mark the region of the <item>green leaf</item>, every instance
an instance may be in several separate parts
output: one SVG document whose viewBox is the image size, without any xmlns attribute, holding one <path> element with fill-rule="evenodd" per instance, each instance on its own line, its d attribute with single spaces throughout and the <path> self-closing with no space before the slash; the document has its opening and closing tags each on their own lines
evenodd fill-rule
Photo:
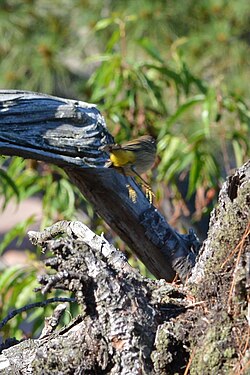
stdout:
<svg viewBox="0 0 250 375">
<path fill-rule="evenodd" d="M 1 294 L 6 293 L 12 285 L 15 280 L 20 277 L 26 273 L 26 267 L 22 265 L 16 265 L 6 269 L 1 273 L 0 278 L 0 288 Z"/>
<path fill-rule="evenodd" d="M 17 296 L 14 297 L 15 301 L 15 304 L 16 308 L 19 308 L 30 302 L 31 296 L 33 295 L 34 291 L 35 288 L 39 286 L 35 273 L 32 273 L 26 277 L 24 281 L 23 279 L 21 283 L 20 281 L 21 289 L 19 292 Z"/>
<path fill-rule="evenodd" d="M 1 183 L 7 184 L 12 190 L 16 197 L 18 203 L 20 200 L 20 193 L 18 188 L 15 182 L 14 181 L 5 170 L 1 169 L 0 168 L 0 173 Z M 11 196 L 10 194 L 4 194 L 4 195 L 5 200 L 2 208 L 3 210 L 6 206 Z M 5 192 L 6 190 L 6 185 L 5 187 Z"/>
<path fill-rule="evenodd" d="M 207 94 L 203 103 L 202 117 L 204 128 L 205 135 L 208 136 L 210 133 L 210 128 L 211 124 L 215 119 L 215 117 L 218 112 L 216 96 L 216 91 L 212 88 L 210 88 L 207 93 Z"/>
<path fill-rule="evenodd" d="M 107 28 L 109 26 L 114 23 L 114 18 L 112 17 L 108 18 L 106 18 L 102 19 L 95 24 L 94 30 L 97 31 L 103 30 Z"/>
<path fill-rule="evenodd" d="M 107 52 L 111 52 L 116 43 L 120 40 L 120 30 L 118 29 L 114 31 L 112 35 L 108 41 L 107 45 L 106 46 L 106 50 Z"/>
<path fill-rule="evenodd" d="M 137 41 L 137 43 L 141 46 L 147 51 L 149 55 L 158 61 L 162 63 L 164 63 L 164 61 L 160 54 L 159 50 L 155 47 L 153 43 L 147 38 L 144 38 Z"/>
<path fill-rule="evenodd" d="M 181 67 L 180 74 L 182 78 L 183 83 L 183 87 L 186 95 L 189 95 L 191 86 L 193 84 L 195 84 L 199 90 L 199 91 L 205 95 L 207 94 L 207 87 L 204 81 L 201 80 L 194 76 L 188 66 L 185 61 L 182 60 L 182 58 L 180 59 Z"/>
<path fill-rule="evenodd" d="M 183 87 L 183 82 L 179 74 L 173 70 L 165 66 L 159 66 L 152 64 L 146 64 L 142 65 L 144 66 L 149 69 L 151 69 L 150 68 L 158 71 L 169 79 L 173 80 L 176 84 L 177 88 L 179 86 Z"/>
<path fill-rule="evenodd" d="M 195 192 L 197 185 L 198 180 L 200 176 L 200 174 L 203 164 L 201 157 L 201 155 L 195 155 L 195 157 L 191 166 L 189 177 L 189 183 L 187 196 L 189 199 L 194 192 Z"/>
<path fill-rule="evenodd" d="M 158 146 L 159 153 L 162 157 L 161 161 L 158 167 L 159 175 L 159 179 L 164 179 L 169 181 L 176 175 L 184 170 L 191 162 L 193 157 L 192 153 L 188 152 L 188 147 L 189 145 L 184 142 L 180 137 L 176 137 L 169 134 L 159 141 Z"/>
<path fill-rule="evenodd" d="M 232 140 L 232 145 L 234 150 L 234 154 L 236 162 L 236 166 L 239 168 L 243 163 L 243 149 L 239 142 L 235 139 Z"/>
<path fill-rule="evenodd" d="M 191 108 L 195 106 L 200 103 L 203 103 L 205 98 L 206 97 L 202 94 L 191 97 L 190 99 L 186 100 L 186 102 L 179 106 L 175 113 L 168 118 L 165 126 L 163 127 L 162 128 L 160 132 L 159 137 L 160 138 L 165 134 L 166 130 L 174 124 L 177 120 L 180 117 L 187 111 Z"/>
<path fill-rule="evenodd" d="M 155 107 L 156 108 L 160 106 L 161 110 L 166 111 L 166 107 L 164 102 L 162 99 L 162 95 L 160 87 L 151 79 L 145 73 L 140 70 L 137 70 L 136 73 L 144 89 L 145 88 L 146 90 L 154 108 Z"/>
</svg>

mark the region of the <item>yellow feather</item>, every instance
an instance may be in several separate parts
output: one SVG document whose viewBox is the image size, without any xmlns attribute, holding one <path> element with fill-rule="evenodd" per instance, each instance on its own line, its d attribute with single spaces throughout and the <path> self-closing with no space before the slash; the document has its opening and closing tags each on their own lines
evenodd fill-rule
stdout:
<svg viewBox="0 0 250 375">
<path fill-rule="evenodd" d="M 115 150 L 112 150 L 110 153 L 110 159 L 114 167 L 120 167 L 124 166 L 128 164 L 132 164 L 134 163 L 136 159 L 136 154 L 132 151 L 130 151 L 119 149 Z"/>
</svg>

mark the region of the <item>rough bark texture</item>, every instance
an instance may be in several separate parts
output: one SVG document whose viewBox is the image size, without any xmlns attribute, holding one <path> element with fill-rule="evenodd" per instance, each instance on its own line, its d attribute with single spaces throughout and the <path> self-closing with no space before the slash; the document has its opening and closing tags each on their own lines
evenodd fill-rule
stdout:
<svg viewBox="0 0 250 375">
<path fill-rule="evenodd" d="M 117 250 L 104 239 L 94 234 L 85 226 L 79 222 L 60 222 L 40 233 L 30 231 L 29 235 L 33 243 L 41 245 L 43 249 L 52 251 L 56 258 L 47 259 L 47 264 L 56 270 L 56 274 L 40 276 L 41 289 L 43 293 L 47 293 L 55 287 L 73 292 L 82 308 L 82 314 L 67 327 L 58 332 L 36 340 L 29 340 L 14 347 L 3 351 L 6 365 L 10 362 L 4 373 L 12 373 L 19 370 L 23 374 L 99 374 L 104 373 L 115 374 L 148 374 L 153 373 L 153 363 L 150 357 L 158 324 L 162 321 L 163 313 L 157 305 L 160 303 L 157 288 L 163 287 L 166 300 L 170 303 L 172 294 L 175 307 L 170 309 L 169 318 L 185 309 L 185 301 L 181 301 L 184 294 L 179 289 L 161 282 L 153 282 L 142 277 L 138 272 L 129 266 L 123 254 Z M 165 320 L 169 313 L 164 313 Z M 63 236 L 58 239 L 59 234 Z"/>
<path fill-rule="evenodd" d="M 250 161 L 239 170 L 223 185 L 218 206 L 212 214 L 209 235 L 199 260 L 202 273 L 196 271 L 185 287 L 172 285 L 163 280 L 155 281 L 145 279 L 135 270 L 129 266 L 123 254 L 107 243 L 105 239 L 94 234 L 81 223 L 60 222 L 41 233 L 30 232 L 32 242 L 52 251 L 55 257 L 47 260 L 47 265 L 57 271 L 54 275 L 45 275 L 40 278 L 41 289 L 45 294 L 55 287 L 73 291 L 82 309 L 82 314 L 66 327 L 57 332 L 36 340 L 28 340 L 3 351 L 0 361 L 3 374 L 160 374 L 187 374 L 189 369 L 190 374 L 219 375 L 248 374 L 250 361 L 249 342 L 249 295 L 250 277 L 249 273 L 250 195 Z M 236 180 L 238 189 L 231 192 Z"/>
<path fill-rule="evenodd" d="M 205 242 L 196 266 L 190 279 L 190 289 L 195 295 L 198 300 L 205 301 L 203 312 L 192 316 L 193 325 L 190 329 L 194 356 L 192 361 L 191 374 L 250 374 L 250 352 L 249 348 L 250 330 L 250 235 L 250 161 L 249 161 L 226 180 L 221 190 L 217 208 L 212 212 L 208 237 Z M 187 329 L 187 323 L 185 319 L 183 325 Z"/>
<path fill-rule="evenodd" d="M 87 197 L 95 209 L 129 246 L 156 277 L 171 281 L 177 272 L 182 279 L 186 279 L 195 263 L 195 254 L 199 247 L 199 242 L 192 231 L 187 235 L 182 235 L 173 230 L 155 208 L 147 199 L 133 179 L 125 177 L 103 167 L 109 155 L 100 151 L 100 147 L 108 143 L 112 143 L 113 139 L 107 130 L 104 119 L 94 105 L 30 92 L 8 90 L 10 91 L 0 91 L 0 153 L 4 155 L 14 155 L 41 160 L 58 165 L 65 169 L 71 181 L 78 186 L 83 195 Z M 127 184 L 130 184 L 137 194 L 137 202 L 133 203 L 128 196 Z"/>
</svg>

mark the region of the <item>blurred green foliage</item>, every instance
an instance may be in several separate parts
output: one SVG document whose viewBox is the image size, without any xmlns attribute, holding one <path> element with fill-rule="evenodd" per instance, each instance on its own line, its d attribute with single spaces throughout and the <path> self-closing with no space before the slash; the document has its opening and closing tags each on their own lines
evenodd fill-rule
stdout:
<svg viewBox="0 0 250 375">
<path fill-rule="evenodd" d="M 249 46 L 250 42 L 249 19 L 249 1 L 201 0 L 188 0 L 184 2 L 156 0 L 127 1 L 117 0 L 56 0 L 52 2 L 48 0 L 6 0 L 0 2 L 0 82 L 2 88 L 32 90 L 96 103 L 106 119 L 108 127 L 118 142 L 147 133 L 154 135 L 158 140 L 159 161 L 153 180 L 158 182 L 153 187 L 157 195 L 156 206 L 165 213 L 166 202 L 172 201 L 172 216 L 176 218 L 176 225 L 182 215 L 190 215 L 190 221 L 199 223 L 202 217 L 211 210 L 222 180 L 234 168 L 245 162 L 249 156 L 249 130 L 250 126 L 249 97 Z M 17 203 L 33 195 L 40 195 L 44 206 L 42 227 L 62 219 L 74 220 L 81 214 L 87 224 L 97 232 L 101 232 L 105 226 L 59 168 L 16 158 L 0 158 L 0 189 L 4 210 L 10 200 L 15 199 Z M 24 269 L 19 266 L 0 272 L 0 309 L 2 317 L 9 309 L 30 302 L 38 266 L 33 261 Z M 0 252 L 16 237 L 21 241 L 34 217 L 30 217 L 7 233 L 0 245 Z M 8 327 L 13 335 L 21 321 L 17 319 Z M 132 257 L 131 263 L 138 266 L 145 275 L 145 267 Z M 127 250 L 117 238 L 118 246 Z M 186 229 L 182 223 L 180 229 Z"/>
</svg>

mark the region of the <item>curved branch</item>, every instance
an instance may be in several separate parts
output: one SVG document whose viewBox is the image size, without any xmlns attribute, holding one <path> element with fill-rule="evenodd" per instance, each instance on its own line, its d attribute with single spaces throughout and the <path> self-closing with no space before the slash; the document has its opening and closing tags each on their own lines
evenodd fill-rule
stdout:
<svg viewBox="0 0 250 375">
<path fill-rule="evenodd" d="M 108 157 L 106 153 L 100 150 L 101 146 L 114 141 L 108 131 L 104 120 L 100 113 L 94 105 L 72 100 L 64 99 L 31 92 L 10 90 L 8 91 L 0 91 L 0 153 L 4 155 L 14 155 L 41 160 L 61 166 L 67 173 L 70 179 L 88 199 L 93 205 L 96 211 L 120 236 L 131 248 L 153 274 L 157 277 L 171 281 L 177 271 L 182 279 L 186 279 L 195 262 L 195 253 L 200 246 L 193 232 L 183 236 L 172 229 L 154 206 L 150 204 L 138 186 L 132 178 L 128 178 L 104 167 Z M 129 198 L 126 186 L 129 183 L 137 194 L 137 202 L 133 203 Z"/>
</svg>

